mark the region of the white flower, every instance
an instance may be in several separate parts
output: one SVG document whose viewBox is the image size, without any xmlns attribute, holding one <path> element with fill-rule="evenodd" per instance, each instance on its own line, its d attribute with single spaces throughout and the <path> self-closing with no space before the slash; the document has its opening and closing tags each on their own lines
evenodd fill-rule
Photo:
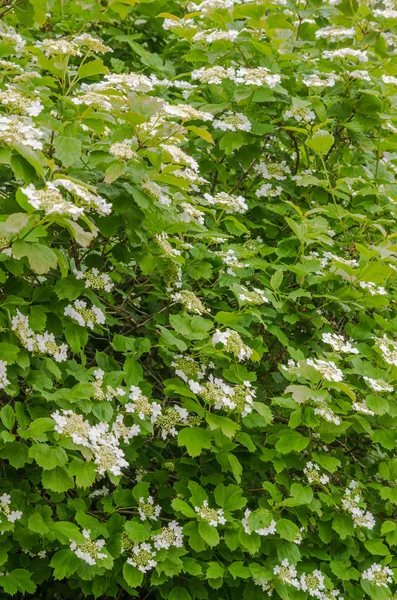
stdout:
<svg viewBox="0 0 397 600">
<path fill-rule="evenodd" d="M 140 543 L 134 545 L 131 550 L 131 554 L 129 558 L 127 558 L 127 563 L 135 567 L 140 571 L 144 573 L 149 571 L 156 567 L 157 563 L 154 559 L 156 554 L 152 547 L 149 543 Z"/>
<path fill-rule="evenodd" d="M 151 520 L 157 520 L 161 512 L 161 508 L 159 505 L 155 505 L 153 497 L 149 495 L 146 499 L 142 497 L 139 498 L 138 512 L 142 521 Z"/>
<path fill-rule="evenodd" d="M 85 271 L 79 270 L 76 271 L 76 279 L 85 281 L 85 287 L 96 290 L 104 290 L 109 292 L 113 289 L 114 285 L 109 275 L 105 273 L 100 273 L 97 268 L 94 267 Z"/>
<path fill-rule="evenodd" d="M 325 588 L 324 577 L 322 573 L 318 570 L 314 570 L 311 574 L 308 575 L 304 574 L 301 576 L 299 581 L 301 590 L 309 593 L 309 595 L 314 597 L 319 598 L 320 594 Z"/>
<path fill-rule="evenodd" d="M 245 131 L 249 132 L 251 129 L 251 123 L 245 115 L 241 113 L 235 113 L 231 111 L 227 111 L 226 113 L 222 114 L 220 118 L 213 121 L 213 126 L 215 129 L 219 129 L 223 131 Z"/>
<path fill-rule="evenodd" d="M 353 28 L 348 28 L 333 26 L 328 26 L 323 28 L 316 31 L 316 38 L 321 39 L 328 39 L 333 42 L 340 41 L 351 38 L 355 38 L 356 34 L 356 30 Z"/>
<path fill-rule="evenodd" d="M 90 530 L 83 530 L 82 534 L 85 539 L 83 543 L 76 543 L 75 541 L 71 541 L 70 546 L 70 550 L 76 554 L 76 556 L 85 562 L 90 565 L 96 565 L 98 560 L 102 559 L 107 557 L 107 555 L 101 551 L 105 544 L 105 539 L 100 539 L 93 542 L 90 538 Z"/>
<path fill-rule="evenodd" d="M 213 196 L 208 193 L 204 193 L 204 197 L 207 202 L 212 205 L 218 205 L 225 210 L 225 214 L 238 213 L 243 213 L 247 211 L 248 207 L 245 199 L 241 196 L 237 196 L 224 192 L 220 192 Z"/>
<path fill-rule="evenodd" d="M 0 497 L 0 524 L 4 516 L 8 522 L 13 523 L 21 518 L 23 513 L 18 510 L 11 510 L 10 506 L 11 504 L 11 496 L 7 493 L 3 493 Z"/>
<path fill-rule="evenodd" d="M 328 59 L 332 61 L 336 58 L 342 58 L 340 59 L 350 58 L 354 58 L 360 62 L 368 62 L 368 57 L 367 52 L 351 48 L 341 48 L 341 49 L 330 51 L 324 51 L 322 54 L 323 58 Z"/>
<path fill-rule="evenodd" d="M 28 317 L 24 315 L 17 309 L 17 314 L 12 319 L 12 329 L 26 349 L 31 352 L 41 354 L 48 354 L 53 357 L 55 361 L 60 362 L 67 360 L 68 346 L 65 344 L 57 345 L 54 335 L 46 331 L 42 334 L 37 334 L 30 328 Z"/>
<path fill-rule="evenodd" d="M 35 150 L 42 150 L 43 148 L 42 138 L 45 136 L 44 132 L 37 128 L 31 118 L 27 116 L 21 116 L 12 114 L 14 115 L 0 115 L 0 142 L 7 144 L 21 143 L 34 149 Z"/>
<path fill-rule="evenodd" d="M 330 333 L 322 333 L 322 341 L 325 343 L 330 344 L 335 351 L 344 353 L 359 354 L 359 350 L 353 347 L 349 341 L 345 341 L 344 337 L 341 335 Z"/>
<path fill-rule="evenodd" d="M 219 343 L 223 345 L 226 352 L 230 352 L 237 357 L 239 361 L 248 360 L 252 354 L 252 350 L 244 343 L 239 335 L 236 331 L 227 328 L 224 332 L 217 329 L 212 338 L 212 342 L 214 346 Z"/>
<path fill-rule="evenodd" d="M 377 563 L 373 563 L 369 568 L 362 573 L 361 578 L 369 581 L 378 587 L 383 587 L 387 588 L 389 583 L 393 583 L 393 571 L 389 567 L 381 565 Z"/>
<path fill-rule="evenodd" d="M 326 361 L 318 359 L 308 359 L 306 364 L 312 367 L 321 374 L 322 377 L 328 381 L 339 382 L 343 380 L 343 372 L 339 369 L 337 367 L 334 362 L 330 361 Z"/>
<path fill-rule="evenodd" d="M 360 281 L 359 284 L 361 288 L 368 290 L 371 296 L 382 295 L 387 295 L 387 290 L 382 286 L 378 286 L 374 283 L 372 282 L 368 282 Z"/>
<path fill-rule="evenodd" d="M 96 324 L 102 325 L 106 323 L 106 318 L 101 309 L 94 305 L 89 308 L 84 300 L 75 300 L 73 304 L 69 304 L 64 310 L 64 315 L 70 317 L 83 327 L 87 327 L 92 330 Z"/>
<path fill-rule="evenodd" d="M 153 536 L 154 545 L 157 550 L 168 549 L 173 546 L 180 548 L 183 546 L 183 528 L 175 521 L 171 521 L 167 527 L 163 527 L 160 534 Z"/>
<path fill-rule="evenodd" d="M 7 362 L 3 360 L 0 360 L 0 389 L 4 389 L 6 387 L 10 384 L 10 382 L 7 377 Z"/>
<path fill-rule="evenodd" d="M 130 413 L 136 413 L 142 421 L 147 417 L 151 417 L 152 420 L 156 418 L 161 412 L 161 407 L 158 403 L 154 402 L 149 402 L 149 399 L 143 395 L 139 387 L 135 386 L 131 386 L 130 390 L 129 397 L 132 401 L 125 405 L 125 410 Z"/>
<path fill-rule="evenodd" d="M 289 559 L 283 559 L 281 564 L 274 567 L 273 572 L 281 582 L 292 586 L 296 588 L 296 589 L 300 589 L 300 584 L 297 578 L 297 572 L 295 567 L 289 563 Z"/>
<path fill-rule="evenodd" d="M 363 378 L 369 385 L 374 391 L 386 391 L 391 392 L 394 390 L 393 386 L 389 385 L 388 383 L 381 379 L 374 379 L 364 376 L 363 377 Z"/>
<path fill-rule="evenodd" d="M 204 500 L 200 507 L 195 506 L 195 511 L 200 517 L 208 522 L 212 526 L 217 527 L 219 524 L 224 525 L 226 521 L 223 510 L 221 509 L 215 509 L 209 508 L 208 504 L 208 500 Z"/>
<path fill-rule="evenodd" d="M 397 85 L 397 77 L 392 76 L 382 75 L 382 81 L 387 84 Z"/>
<path fill-rule="evenodd" d="M 376 415 L 375 414 L 368 406 L 365 401 L 361 401 L 363 402 L 355 402 L 352 404 L 352 408 L 358 412 L 364 414 L 372 416 Z"/>
<path fill-rule="evenodd" d="M 307 478 L 310 484 L 316 484 L 327 485 L 331 479 L 327 475 L 320 472 L 320 466 L 315 463 L 308 461 L 303 471 Z"/>
</svg>

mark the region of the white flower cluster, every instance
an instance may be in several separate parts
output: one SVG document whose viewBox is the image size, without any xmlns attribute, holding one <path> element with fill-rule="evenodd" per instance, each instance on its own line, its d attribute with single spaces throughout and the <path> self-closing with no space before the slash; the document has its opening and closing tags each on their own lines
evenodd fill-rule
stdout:
<svg viewBox="0 0 397 600">
<path fill-rule="evenodd" d="M 359 504 L 363 502 L 361 496 L 357 490 L 359 484 L 355 481 L 351 481 L 349 485 L 345 490 L 344 496 L 342 499 L 342 506 L 344 510 L 350 514 L 353 520 L 354 527 L 363 527 L 372 530 L 375 526 L 375 520 L 372 514 L 364 508 L 359 507 Z"/>
<path fill-rule="evenodd" d="M 102 401 L 104 400 L 109 401 L 113 400 L 116 396 L 125 396 L 125 391 L 120 387 L 114 389 L 108 385 L 104 391 L 104 381 L 105 372 L 101 369 L 96 369 L 94 372 L 95 381 L 91 383 L 95 389 L 94 396 L 95 400 Z"/>
<path fill-rule="evenodd" d="M 209 44 L 219 41 L 226 41 L 235 42 L 238 36 L 243 30 L 216 30 L 212 30 L 202 31 L 195 34 L 192 39 L 193 42 L 203 41 Z"/>
<path fill-rule="evenodd" d="M 387 295 L 387 291 L 383 286 L 379 286 L 372 282 L 368 282 L 360 281 L 359 284 L 362 289 L 367 289 L 371 296 L 382 295 Z"/>
<path fill-rule="evenodd" d="M 191 75 L 192 79 L 198 80 L 203 83 L 212 84 L 220 84 L 224 79 L 229 79 L 238 84 L 243 84 L 257 86 L 268 86 L 270 89 L 276 87 L 281 81 L 281 76 L 277 74 L 272 74 L 266 67 L 247 68 L 243 67 L 236 70 L 232 67 L 226 68 L 219 66 L 207 68 L 203 67 L 197 70 L 192 71 Z"/>
<path fill-rule="evenodd" d="M 299 583 L 299 589 L 307 593 L 311 596 L 317 598 L 322 598 L 322 593 L 325 589 L 324 575 L 320 571 L 316 569 L 310 574 L 304 574 L 300 576 Z"/>
<path fill-rule="evenodd" d="M 328 381 L 335 382 L 339 382 L 343 380 L 343 372 L 336 366 L 334 362 L 330 361 L 326 361 L 318 359 L 308 359 L 306 362 L 308 366 L 310 366 L 320 373 L 322 378 Z"/>
<path fill-rule="evenodd" d="M 186 290 L 182 290 L 171 295 L 172 302 L 177 302 L 181 304 L 187 312 L 196 314 L 201 315 L 209 312 L 201 301 L 193 292 Z"/>
<path fill-rule="evenodd" d="M 37 97 L 33 99 L 28 97 L 16 88 L 10 85 L 6 84 L 6 90 L 0 92 L 0 104 L 10 109 L 13 114 L 20 114 L 32 117 L 38 116 L 44 108 L 40 101 Z"/>
<path fill-rule="evenodd" d="M 197 380 L 201 380 L 205 377 L 206 371 L 206 367 L 197 362 L 192 357 L 181 355 L 176 355 L 171 365 L 175 370 L 176 375 L 182 379 L 186 383 L 188 383 L 193 393 L 197 393 L 200 391 L 201 387 Z"/>
<path fill-rule="evenodd" d="M 70 40 L 63 38 L 48 38 L 40 42 L 36 42 L 36 46 L 44 53 L 46 57 L 59 56 L 82 56 L 81 48 L 86 47 L 89 52 L 101 53 L 114 52 L 111 48 L 105 45 L 102 40 L 94 37 L 87 33 L 84 33 Z"/>
<path fill-rule="evenodd" d="M 0 360 L 0 389 L 4 389 L 6 387 L 10 384 L 10 382 L 7 377 L 7 362 L 3 360 Z"/>
<path fill-rule="evenodd" d="M 148 398 L 143 394 L 139 387 L 135 386 L 131 386 L 130 390 L 129 397 L 132 402 L 130 402 L 125 405 L 125 409 L 128 413 L 132 413 L 136 414 L 142 420 L 149 416 L 151 417 L 152 422 L 154 422 L 159 414 L 161 414 L 161 406 L 156 402 L 150 402 Z"/>
<path fill-rule="evenodd" d="M 85 281 L 85 287 L 95 290 L 106 290 L 104 291 L 109 292 L 113 289 L 114 285 L 109 275 L 105 273 L 100 273 L 98 269 L 94 267 L 94 268 L 83 271 L 78 269 L 75 274 L 76 275 L 76 279 Z"/>
<path fill-rule="evenodd" d="M 163 190 L 158 184 L 153 181 L 147 180 L 141 184 L 143 191 L 149 196 L 154 199 L 159 201 L 160 204 L 168 206 L 171 204 L 171 199 Z"/>
<path fill-rule="evenodd" d="M 56 362 L 62 362 L 67 360 L 67 356 L 68 348 L 67 344 L 62 344 L 58 346 L 55 340 L 54 334 L 50 333 L 46 331 L 42 334 L 37 334 L 29 327 L 29 319 L 18 310 L 17 313 L 12 319 L 12 329 L 26 349 L 31 352 L 41 354 L 48 354 L 53 357 Z"/>
<path fill-rule="evenodd" d="M 330 51 L 324 51 L 322 54 L 323 58 L 328 59 L 332 61 L 337 58 L 344 59 L 349 58 L 353 58 L 360 62 L 368 62 L 369 59 L 366 51 L 363 51 L 352 48 L 341 48 L 341 49 Z"/>
<path fill-rule="evenodd" d="M 109 150 L 111 154 L 120 158 L 127 160 L 136 160 L 138 157 L 137 153 L 132 149 L 133 141 L 126 139 L 122 142 L 116 142 L 111 145 Z M 87 104 L 87 101 L 84 102 Z M 111 109 L 111 104 L 110 107 Z"/>
<path fill-rule="evenodd" d="M 355 354 L 359 354 L 359 350 L 353 347 L 349 341 L 345 341 L 344 337 L 341 335 L 330 333 L 322 333 L 322 341 L 325 343 L 330 344 L 335 351 L 344 353 Z"/>
<path fill-rule="evenodd" d="M 317 71 L 303 77 L 302 81 L 305 86 L 310 87 L 333 87 L 338 79 L 339 78 L 337 74 L 332 72 L 333 73 L 327 72 L 317 72 Z"/>
<path fill-rule="evenodd" d="M 183 222 L 189 223 L 190 222 L 196 223 L 200 225 L 204 225 L 204 212 L 201 211 L 192 204 L 184 202 L 186 203 L 181 203 L 180 207 L 184 209 L 179 215 L 179 219 Z"/>
<path fill-rule="evenodd" d="M 196 160 L 190 156 L 180 148 L 174 144 L 169 144 L 162 143 L 161 147 L 163 150 L 171 159 L 175 164 L 185 164 L 196 173 L 198 170 L 199 166 Z"/>
<path fill-rule="evenodd" d="M 80 185 L 65 179 L 59 179 L 52 182 L 47 182 L 43 189 L 38 189 L 31 183 L 25 188 L 20 189 L 27 197 L 30 204 L 37 210 L 44 210 L 46 215 L 57 214 L 66 216 L 70 216 L 75 220 L 84 215 L 86 209 L 92 210 L 101 215 L 108 215 L 111 211 L 111 205 L 105 202 L 104 199 Z M 59 186 L 65 188 L 73 198 L 77 201 L 77 205 L 64 197 L 59 190 Z"/>
<path fill-rule="evenodd" d="M 254 530 L 259 535 L 265 537 L 269 535 L 274 535 L 276 532 L 276 521 L 272 518 L 268 526 Z M 250 535 L 253 533 L 249 525 L 248 520 L 251 513 L 251 509 L 246 509 L 244 513 L 244 517 L 241 522 L 245 532 Z"/>
<path fill-rule="evenodd" d="M 311 110 L 305 106 L 297 106 L 292 106 L 292 107 L 284 113 L 284 117 L 287 121 L 287 119 L 293 119 L 300 123 L 304 123 L 309 124 L 313 122 L 316 118 L 316 114 Z"/>
<path fill-rule="evenodd" d="M 64 315 L 70 317 L 83 327 L 87 327 L 92 330 L 96 324 L 102 325 L 105 324 L 106 320 L 105 316 L 101 309 L 94 305 L 90 309 L 88 306 L 86 301 L 77 299 L 73 304 L 69 304 L 64 310 Z"/>
<path fill-rule="evenodd" d="M 101 422 L 99 424 L 92 426 L 80 415 L 70 410 L 62 410 L 61 412 L 57 411 L 51 415 L 55 422 L 55 432 L 69 436 L 76 445 L 81 445 L 90 449 L 92 453 L 97 473 L 103 476 L 107 471 L 117 476 L 121 474 L 121 469 L 128 466 L 128 462 L 124 459 L 124 453 L 119 444 L 121 437 L 126 444 L 131 437 L 138 435 L 141 432 L 139 426 L 135 425 L 128 427 L 124 425 L 122 415 L 118 415 L 113 425 L 111 430 L 109 430 L 109 423 Z"/>
<path fill-rule="evenodd" d="M 248 206 L 244 197 L 240 196 L 236 196 L 225 192 L 220 192 L 213 196 L 209 193 L 205 193 L 204 196 L 205 200 L 211 205 L 217 205 L 224 209 L 226 214 L 237 213 L 243 213 L 248 210 Z"/>
<path fill-rule="evenodd" d="M 164 232 L 160 232 L 162 233 L 156 234 L 156 241 L 158 245 L 164 253 L 167 256 L 171 258 L 177 256 L 181 255 L 181 251 L 173 247 L 169 241 L 168 235 Z"/>
<path fill-rule="evenodd" d="M 367 580 L 374 584 L 375 586 L 388 588 L 388 584 L 393 582 L 393 571 L 389 567 L 381 565 L 377 563 L 373 563 L 368 569 L 364 571 L 361 576 L 363 580 Z"/>
<path fill-rule="evenodd" d="M 244 417 L 251 413 L 253 409 L 253 403 L 256 393 L 251 387 L 250 381 L 246 381 L 242 384 L 232 386 L 228 384 L 220 378 L 217 378 L 210 374 L 207 382 L 201 385 L 195 382 L 189 382 L 191 391 L 199 395 L 208 403 L 214 406 L 216 410 L 225 410 L 229 411 L 236 410 Z"/>
<path fill-rule="evenodd" d="M 385 333 L 382 338 L 376 338 L 376 344 L 380 351 L 385 362 L 393 366 L 397 366 L 397 345 L 395 341 L 388 338 Z"/>
<path fill-rule="evenodd" d="M 161 439 L 166 440 L 169 436 L 174 437 L 177 435 L 176 425 L 188 425 L 188 420 L 189 414 L 187 410 L 177 405 L 174 405 L 161 409 L 161 413 L 152 417 L 152 421 L 160 431 Z"/>
<path fill-rule="evenodd" d="M 13 523 L 21 518 L 23 513 L 18 510 L 11 510 L 10 506 L 11 504 L 11 497 L 8 493 L 3 493 L 0 497 L 0 523 L 2 522 L 2 518 L 5 518 L 8 522 Z"/>
<path fill-rule="evenodd" d="M 360 401 L 362 402 L 353 402 L 352 407 L 353 409 L 362 414 L 373 416 L 376 414 L 370 409 L 365 401 Z"/>
<path fill-rule="evenodd" d="M 43 150 L 42 138 L 46 135 L 40 129 L 36 128 L 35 124 L 30 117 L 16 115 L 0 115 L 0 142 L 7 144 L 13 144 L 18 143 L 36 150 Z"/>
<path fill-rule="evenodd" d="M 254 168 L 255 172 L 260 175 L 263 179 L 268 180 L 273 180 L 282 181 L 286 179 L 291 173 L 290 169 L 285 161 L 278 163 L 269 163 L 264 161 L 260 161 Z"/>
<path fill-rule="evenodd" d="M 213 509 L 208 506 L 208 500 L 204 500 L 200 507 L 195 506 L 195 512 L 204 520 L 208 522 L 211 526 L 216 527 L 219 525 L 224 525 L 226 522 L 223 509 Z"/>
<path fill-rule="evenodd" d="M 315 405 L 314 412 L 317 415 L 323 418 L 324 420 L 337 426 L 341 425 L 341 421 L 339 417 L 337 417 L 333 411 L 323 399 L 315 397 L 312 399 Z"/>
<path fill-rule="evenodd" d="M 254 287 L 249 290 L 244 286 L 240 286 L 240 289 L 238 293 L 238 297 L 241 302 L 245 302 L 249 304 L 257 305 L 261 305 L 269 302 L 262 289 Z"/>
<path fill-rule="evenodd" d="M 259 188 L 255 191 L 255 195 L 259 198 L 264 197 L 276 197 L 280 196 L 284 189 L 280 186 L 274 186 L 270 183 L 266 183 L 268 184 L 264 184 Z"/>
<path fill-rule="evenodd" d="M 169 522 L 167 527 L 163 527 L 160 534 L 153 536 L 154 545 L 157 550 L 168 549 L 173 546 L 174 547 L 181 548 L 183 545 L 183 529 L 176 520 Z"/>
<path fill-rule="evenodd" d="M 88 564 L 92 566 L 96 565 L 98 560 L 102 559 L 107 558 L 107 554 L 103 553 L 101 551 L 105 545 L 105 540 L 101 539 L 93 541 L 90 537 L 90 530 L 83 530 L 82 534 L 86 541 L 79 543 L 74 542 L 76 541 L 71 541 L 70 546 L 70 550 L 79 558 Z"/>
<path fill-rule="evenodd" d="M 273 572 L 282 583 L 290 585 L 296 588 L 296 589 L 300 589 L 300 585 L 299 581 L 297 577 L 297 571 L 295 567 L 289 563 L 289 559 L 282 560 L 280 565 L 276 565 L 273 570 Z"/>
<path fill-rule="evenodd" d="M 154 559 L 156 555 L 156 553 L 148 542 L 135 544 L 130 551 L 130 555 L 127 559 L 127 563 L 136 568 L 143 573 L 145 573 L 151 570 L 156 567 L 157 563 Z"/>
<path fill-rule="evenodd" d="M 245 115 L 241 113 L 236 113 L 232 111 L 228 111 L 221 115 L 220 119 L 214 119 L 213 123 L 213 127 L 220 130 L 225 131 L 251 131 L 251 123 Z"/>
<path fill-rule="evenodd" d="M 235 331 L 228 328 L 224 331 L 217 329 L 212 338 L 212 342 L 214 346 L 218 344 L 222 344 L 225 351 L 233 354 L 240 361 L 244 361 L 249 359 L 252 355 L 252 351 L 242 340 L 239 334 Z"/>
<path fill-rule="evenodd" d="M 315 35 L 317 39 L 327 39 L 333 42 L 343 41 L 344 40 L 354 38 L 356 37 L 356 30 L 353 28 L 348 28 L 333 26 L 328 26 L 321 29 L 317 30 Z"/>
<path fill-rule="evenodd" d="M 363 376 L 363 378 L 374 391 L 379 392 L 385 391 L 392 392 L 393 392 L 394 388 L 394 387 L 382 379 L 376 379 L 370 378 L 366 376 Z"/>
<path fill-rule="evenodd" d="M 150 494 L 145 500 L 144 496 L 139 498 L 138 508 L 138 512 L 142 521 L 151 520 L 157 520 L 161 512 L 161 508 L 159 505 L 155 505 L 153 497 Z"/>
<path fill-rule="evenodd" d="M 306 463 L 306 465 L 303 471 L 307 478 L 310 484 L 316 484 L 327 485 L 330 480 L 329 476 L 323 473 L 321 473 L 319 465 L 310 461 Z"/>
</svg>

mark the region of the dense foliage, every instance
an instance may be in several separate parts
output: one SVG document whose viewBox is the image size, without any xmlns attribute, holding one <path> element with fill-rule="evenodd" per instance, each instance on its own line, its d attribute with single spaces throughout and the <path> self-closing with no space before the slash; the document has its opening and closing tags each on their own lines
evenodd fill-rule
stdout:
<svg viewBox="0 0 397 600">
<path fill-rule="evenodd" d="M 257 600 L 265 598 L 338 600 L 397 599 L 397 455 L 397 404 L 393 391 L 397 383 L 397 227 L 397 8 L 392 1 L 242 0 L 40 0 L 0 2 L 0 396 L 0 594 L 41 599 L 122 598 L 185 600 Z"/>
</svg>

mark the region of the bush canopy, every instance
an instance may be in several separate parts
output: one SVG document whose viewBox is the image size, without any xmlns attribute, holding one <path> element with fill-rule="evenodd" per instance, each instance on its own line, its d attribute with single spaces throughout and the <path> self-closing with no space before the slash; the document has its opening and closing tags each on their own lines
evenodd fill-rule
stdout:
<svg viewBox="0 0 397 600">
<path fill-rule="evenodd" d="M 397 383 L 397 7 L 393 1 L 320 0 L 99 0 L 1 0 L 0 5 L 0 525 L 0 596 L 37 599 L 246 600 L 355 600 L 397 599 L 397 404 L 393 390 Z"/>
</svg>

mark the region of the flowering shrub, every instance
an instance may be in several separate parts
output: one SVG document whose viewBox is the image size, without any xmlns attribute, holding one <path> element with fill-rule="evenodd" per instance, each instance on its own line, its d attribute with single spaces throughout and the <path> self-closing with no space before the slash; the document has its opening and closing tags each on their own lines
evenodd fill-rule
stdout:
<svg viewBox="0 0 397 600">
<path fill-rule="evenodd" d="M 2 0 L 0 10 L 0 204 L 0 422 L 0 597 L 16 594 L 38 599 L 129 598 L 180 600 L 309 600 L 397 600 L 397 490 L 397 404 L 393 396 L 397 380 L 397 248 L 396 239 L 397 193 L 397 7 L 393 1 L 321 0 L 72 0 Z"/>
</svg>

